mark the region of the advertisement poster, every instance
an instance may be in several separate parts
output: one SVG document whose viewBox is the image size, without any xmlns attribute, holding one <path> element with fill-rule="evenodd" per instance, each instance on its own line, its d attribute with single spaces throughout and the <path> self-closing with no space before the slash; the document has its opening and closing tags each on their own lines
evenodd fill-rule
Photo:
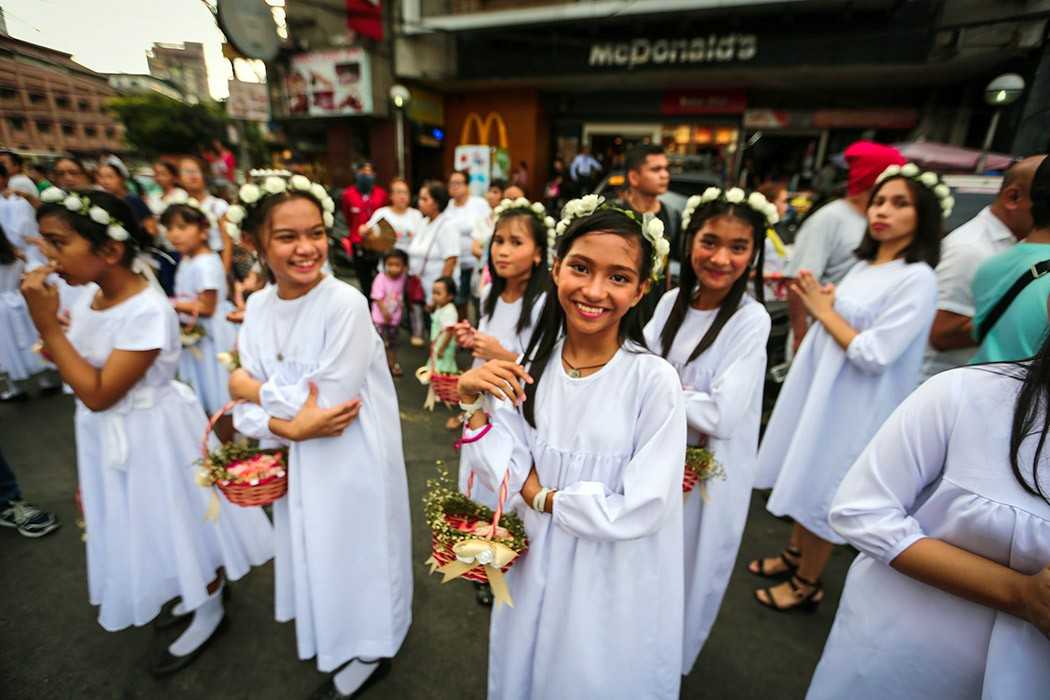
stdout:
<svg viewBox="0 0 1050 700">
<path fill-rule="evenodd" d="M 226 105 L 228 115 L 234 119 L 264 122 L 270 121 L 269 99 L 266 83 L 250 83 L 237 80 L 228 80 L 229 95 Z"/>
<path fill-rule="evenodd" d="M 324 117 L 370 114 L 373 110 L 370 67 L 367 53 L 361 48 L 337 49 L 294 55 L 291 60 L 287 81 L 287 90 L 290 116 Z"/>
<path fill-rule="evenodd" d="M 463 145 L 456 147 L 454 155 L 455 169 L 469 172 L 469 190 L 472 195 L 483 196 L 488 188 L 490 180 L 491 163 L 490 156 L 491 147 L 484 145 Z"/>
</svg>

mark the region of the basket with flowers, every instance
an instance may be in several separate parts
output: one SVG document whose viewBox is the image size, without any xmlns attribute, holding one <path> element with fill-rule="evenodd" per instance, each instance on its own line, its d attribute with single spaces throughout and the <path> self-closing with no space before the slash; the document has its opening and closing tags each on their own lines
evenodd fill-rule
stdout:
<svg viewBox="0 0 1050 700">
<path fill-rule="evenodd" d="M 209 422 L 203 443 L 203 458 L 197 462 L 200 468 L 197 475 L 197 484 L 206 488 L 217 487 L 232 504 L 246 507 L 268 505 L 281 497 L 287 492 L 288 482 L 287 472 L 288 456 L 286 449 L 263 449 L 246 442 L 230 442 L 222 444 L 214 450 L 209 449 L 209 436 L 215 424 L 236 402 L 230 402 L 214 415 Z"/>
</svg>

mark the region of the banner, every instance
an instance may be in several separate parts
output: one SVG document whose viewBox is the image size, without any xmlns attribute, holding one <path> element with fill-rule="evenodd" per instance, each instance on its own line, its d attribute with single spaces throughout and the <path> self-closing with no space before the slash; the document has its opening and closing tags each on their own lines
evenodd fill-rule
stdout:
<svg viewBox="0 0 1050 700">
<path fill-rule="evenodd" d="M 227 114 L 234 119 L 264 122 L 269 121 L 270 115 L 267 87 L 265 83 L 250 83 L 237 80 L 228 80 L 229 97 L 226 103 Z"/>
<path fill-rule="evenodd" d="M 292 57 L 286 82 L 289 105 L 289 116 L 303 116 L 318 117 L 369 114 L 373 111 L 370 64 L 367 52 L 359 48 L 345 48 L 299 54 Z"/>
</svg>

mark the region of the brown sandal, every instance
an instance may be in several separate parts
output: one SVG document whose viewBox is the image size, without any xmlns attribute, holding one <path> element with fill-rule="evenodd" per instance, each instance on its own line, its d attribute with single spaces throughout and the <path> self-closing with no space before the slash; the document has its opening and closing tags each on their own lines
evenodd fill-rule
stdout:
<svg viewBox="0 0 1050 700">
<path fill-rule="evenodd" d="M 810 581 L 796 574 L 787 580 L 796 598 L 794 603 L 783 606 L 777 603 L 771 588 L 763 588 L 754 592 L 755 598 L 759 604 L 779 612 L 790 612 L 796 610 L 806 612 L 815 612 L 824 597 L 822 582 L 818 579 L 817 581 Z M 766 599 L 765 601 L 758 594 L 764 590 Z M 804 586 L 810 588 L 808 592 L 801 592 Z"/>
<path fill-rule="evenodd" d="M 747 569 L 751 574 L 772 579 L 783 578 L 794 574 L 798 567 L 798 560 L 801 555 L 801 551 L 795 547 L 787 546 L 778 556 L 785 568 L 779 571 L 767 571 L 765 567 L 766 558 L 753 560 L 748 564 Z"/>
</svg>

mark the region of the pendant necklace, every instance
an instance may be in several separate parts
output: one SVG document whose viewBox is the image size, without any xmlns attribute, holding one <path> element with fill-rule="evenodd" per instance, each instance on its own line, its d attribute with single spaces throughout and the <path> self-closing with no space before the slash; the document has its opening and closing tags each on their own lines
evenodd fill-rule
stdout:
<svg viewBox="0 0 1050 700">
<path fill-rule="evenodd" d="M 274 298 L 275 310 L 272 326 L 273 332 L 274 345 L 276 349 L 276 358 L 279 363 L 284 361 L 283 349 L 285 345 L 279 341 L 279 335 L 277 329 L 277 320 L 278 316 L 276 312 L 277 299 L 276 294 Z M 284 337 L 286 343 L 289 338 L 294 337 L 293 331 L 295 330 L 299 319 L 303 314 L 297 308 L 297 312 L 288 333 Z"/>
<path fill-rule="evenodd" d="M 599 364 L 577 367 L 571 364 L 566 357 L 563 349 L 562 360 L 568 366 L 569 370 L 567 374 L 571 378 L 575 379 L 582 378 L 582 372 L 587 370 L 600 368 L 608 364 L 609 360 Z"/>
</svg>

